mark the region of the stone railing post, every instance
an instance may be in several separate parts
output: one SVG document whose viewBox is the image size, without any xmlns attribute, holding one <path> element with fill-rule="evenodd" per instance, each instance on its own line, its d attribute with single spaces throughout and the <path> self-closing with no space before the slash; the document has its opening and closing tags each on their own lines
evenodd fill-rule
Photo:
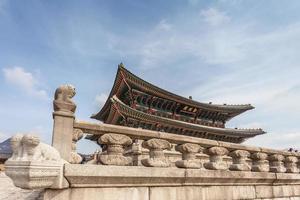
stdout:
<svg viewBox="0 0 300 200">
<path fill-rule="evenodd" d="M 76 109 L 76 106 L 72 99 L 76 93 L 75 88 L 71 85 L 63 85 L 56 89 L 53 104 L 54 109 L 53 116 L 54 122 L 53 127 L 52 146 L 57 149 L 63 159 L 69 162 L 71 158 L 72 145 L 73 125 L 75 117 L 74 113 Z"/>
<path fill-rule="evenodd" d="M 107 165 L 120 165 L 118 166 L 130 165 L 132 162 L 132 158 L 124 156 L 124 147 L 128 146 L 132 144 L 132 142 L 131 138 L 125 135 L 110 133 L 108 133 L 101 136 L 98 141 L 99 144 L 105 144 L 106 146 L 106 150 L 99 155 L 98 159 L 102 164 Z"/>
<path fill-rule="evenodd" d="M 286 169 L 286 172 L 289 173 L 299 173 L 300 171 L 300 170 L 297 165 L 298 161 L 298 158 L 295 156 L 287 156 L 284 161 Z"/>
<path fill-rule="evenodd" d="M 250 171 L 251 169 L 250 165 L 247 163 L 247 159 L 250 155 L 251 154 L 247 151 L 243 150 L 236 150 L 232 152 L 231 151 L 230 156 L 231 156 L 233 160 L 233 164 L 231 164 L 230 169 L 230 170 L 237 171 Z"/>
<path fill-rule="evenodd" d="M 141 161 L 144 166 L 151 167 L 168 167 L 170 166 L 170 162 L 169 161 L 165 156 L 163 150 L 167 149 L 170 150 L 172 146 L 171 145 L 168 141 L 154 138 L 143 142 L 142 145 L 144 148 L 149 149 L 150 152 L 149 153 L 150 158 L 145 159 L 141 160 Z"/>
<path fill-rule="evenodd" d="M 78 129 L 74 129 L 73 131 L 72 140 L 72 150 L 70 159 L 70 163 L 74 164 L 78 164 L 81 163 L 82 159 L 82 157 L 77 153 L 77 149 L 76 145 L 77 141 L 78 141 L 83 137 L 83 133 L 82 130 Z"/>
<path fill-rule="evenodd" d="M 266 153 L 258 152 L 251 154 L 252 162 L 252 169 L 250 170 L 257 172 L 268 172 L 270 168 L 269 167 L 269 161 L 267 160 L 268 156 Z"/>
<path fill-rule="evenodd" d="M 269 156 L 270 166 L 270 171 L 273 172 L 278 173 L 282 173 L 286 172 L 286 168 L 284 166 L 283 159 L 284 161 L 284 156 L 279 154 L 274 154 Z"/>
<path fill-rule="evenodd" d="M 137 166 L 142 165 L 141 162 L 142 148 L 142 144 L 143 140 L 137 139 L 135 139 L 131 147 L 129 155 L 132 157 L 132 162 L 134 166 Z"/>
<path fill-rule="evenodd" d="M 201 164 L 200 160 L 196 159 L 196 153 L 198 153 L 204 149 L 200 146 L 201 145 L 190 143 L 184 143 L 186 144 L 177 145 L 175 149 L 180 152 L 182 153 L 182 160 L 180 160 L 176 161 L 175 165 L 180 168 L 202 168 L 202 162 Z"/>
<path fill-rule="evenodd" d="M 212 147 L 208 149 L 207 152 L 210 156 L 210 162 L 204 164 L 205 168 L 215 170 L 226 170 L 228 169 L 228 165 L 227 164 L 224 160 L 224 156 L 228 154 L 228 150 L 226 148 L 222 147 Z"/>
</svg>

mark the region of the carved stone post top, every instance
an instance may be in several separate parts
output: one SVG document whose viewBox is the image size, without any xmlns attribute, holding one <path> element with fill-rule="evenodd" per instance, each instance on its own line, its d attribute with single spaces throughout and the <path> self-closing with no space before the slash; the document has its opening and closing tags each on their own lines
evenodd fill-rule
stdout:
<svg viewBox="0 0 300 200">
<path fill-rule="evenodd" d="M 222 156 L 227 154 L 228 152 L 228 150 L 227 149 L 223 147 L 219 147 L 215 146 L 216 147 L 212 147 L 207 150 L 207 152 L 209 155 L 213 155 Z"/>
<path fill-rule="evenodd" d="M 283 161 L 284 160 L 284 156 L 280 154 L 272 154 L 274 155 L 270 155 L 269 158 L 270 161 Z"/>
<path fill-rule="evenodd" d="M 172 146 L 168 141 L 161 139 L 154 138 L 143 142 L 142 145 L 142 147 L 149 149 L 162 149 L 162 150 L 166 149 L 170 150 L 172 147 Z"/>
<path fill-rule="evenodd" d="M 81 139 L 83 136 L 83 131 L 80 129 L 74 129 L 73 132 L 72 139 L 73 141 L 77 141 Z"/>
<path fill-rule="evenodd" d="M 120 145 L 127 146 L 132 144 L 132 139 L 129 137 L 125 135 L 112 133 L 107 133 L 103 135 L 98 139 L 98 143 L 101 144 L 116 145 Z"/>
<path fill-rule="evenodd" d="M 250 154 L 248 151 L 242 150 L 236 150 L 231 152 L 230 151 L 230 156 L 235 157 L 233 158 L 248 157 L 250 156 Z"/>
<path fill-rule="evenodd" d="M 55 100 L 66 101 L 68 101 L 68 98 L 70 98 L 74 97 L 76 93 L 75 88 L 73 85 L 69 84 L 65 84 L 61 85 L 56 89 L 54 97 Z"/>
<path fill-rule="evenodd" d="M 57 111 L 69 113 L 74 113 L 76 109 L 76 105 L 72 100 L 72 99 L 75 95 L 76 94 L 75 87 L 69 84 L 65 84 L 67 85 L 62 85 L 57 88 L 55 92 L 53 104 L 54 108 L 54 111 L 59 112 Z"/>
<path fill-rule="evenodd" d="M 256 153 L 251 154 L 251 158 L 257 160 L 266 160 L 268 158 L 268 154 L 260 152 L 256 152 Z"/>
<path fill-rule="evenodd" d="M 289 156 L 285 158 L 285 162 L 290 162 L 294 163 L 298 162 L 299 159 L 297 157 L 293 156 Z"/>
<path fill-rule="evenodd" d="M 189 143 L 185 143 L 183 144 L 177 145 L 175 148 L 175 150 L 180 152 L 183 153 L 197 153 L 203 150 L 204 148 L 197 144 Z"/>
</svg>

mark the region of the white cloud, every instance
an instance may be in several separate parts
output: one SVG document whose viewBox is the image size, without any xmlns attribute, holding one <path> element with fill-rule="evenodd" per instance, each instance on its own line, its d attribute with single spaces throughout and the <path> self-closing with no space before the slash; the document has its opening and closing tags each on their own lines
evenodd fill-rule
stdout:
<svg viewBox="0 0 300 200">
<path fill-rule="evenodd" d="M 206 10 L 202 10 L 201 9 L 200 14 L 203 18 L 205 22 L 206 22 L 212 26 L 217 26 L 226 23 L 230 21 L 230 17 L 225 14 L 225 13 L 218 10 L 214 8 L 210 8 Z"/>
<path fill-rule="evenodd" d="M 39 86 L 39 81 L 34 77 L 32 73 L 26 71 L 21 67 L 12 67 L 10 68 L 4 68 L 3 70 L 4 76 L 7 82 L 14 85 L 19 88 L 25 91 L 27 94 L 44 99 L 48 99 L 46 91 L 38 88 Z"/>
<path fill-rule="evenodd" d="M 237 47 L 237 53 L 227 54 L 226 50 L 222 51 L 230 57 L 224 60 L 218 54 L 208 53 L 211 56 L 216 58 L 215 63 L 227 69 L 227 73 L 211 77 L 207 82 L 207 84 L 194 87 L 189 93 L 199 94 L 196 97 L 215 101 L 219 103 L 224 102 L 236 103 L 243 102 L 250 102 L 268 107 L 274 109 L 284 108 L 283 110 L 289 107 L 292 111 L 292 106 L 297 104 L 300 99 L 299 95 L 295 95 L 300 91 L 300 79 L 298 78 L 300 71 L 300 62 L 295 52 L 300 49 L 300 45 L 294 42 L 300 40 L 300 24 L 294 24 L 269 33 L 252 35 L 245 33 L 240 33 L 233 31 L 229 31 L 222 37 L 218 37 L 222 41 L 228 40 L 235 44 L 239 44 Z M 214 48 L 218 49 L 221 48 L 218 43 L 216 43 Z M 211 63 L 210 59 L 206 59 L 207 63 Z M 294 109 L 300 110 L 296 106 Z M 233 62 L 227 63 L 228 60 Z"/>
<path fill-rule="evenodd" d="M 256 141 L 252 144 L 276 148 L 285 148 L 298 145 L 300 130 L 299 123 L 300 81 L 299 77 L 300 71 L 300 62 L 298 54 L 300 47 L 300 23 L 281 24 L 275 27 L 267 28 L 264 22 L 247 20 L 231 18 L 224 12 L 213 8 L 202 10 L 200 15 L 191 15 L 188 21 L 183 21 L 182 19 L 162 20 L 147 33 L 133 38 L 126 38 L 124 45 L 115 47 L 126 56 L 138 56 L 137 65 L 147 72 L 153 69 L 159 71 L 159 67 L 169 68 L 166 72 L 174 72 L 183 74 L 190 73 L 189 80 L 183 80 L 179 77 L 177 85 L 169 88 L 176 89 L 184 96 L 191 95 L 197 100 L 206 102 L 236 104 L 252 103 L 257 109 L 234 119 L 232 125 L 240 127 L 263 128 L 267 134 L 248 141 Z M 185 82 L 187 87 L 178 90 L 180 82 Z M 166 79 L 174 79 L 173 74 L 168 73 Z M 168 23 L 167 29 L 161 28 L 163 23 Z M 281 134 L 282 129 L 288 134 Z M 287 138 L 280 141 L 281 137 Z"/>
<path fill-rule="evenodd" d="M 253 129 L 257 129 L 265 126 L 263 124 L 262 122 L 252 122 L 250 123 L 240 125 L 240 127 L 245 127 Z"/>
<path fill-rule="evenodd" d="M 103 93 L 100 93 L 102 94 L 98 94 L 95 98 L 95 101 L 98 107 L 99 105 L 100 109 L 105 103 L 108 97 L 109 96 Z"/>
<path fill-rule="evenodd" d="M 294 106 L 300 101 L 299 92 L 300 79 L 298 78 L 300 71 L 300 62 L 296 53 L 300 49 L 300 45 L 294 41 L 300 41 L 300 23 L 284 25 L 280 28 L 267 32 L 260 32 L 255 29 L 259 29 L 258 25 L 255 26 L 251 23 L 228 24 L 221 29 L 216 29 L 203 31 L 203 28 L 195 26 L 191 32 L 183 31 L 182 25 L 174 25 L 170 24 L 171 29 L 167 33 L 163 30 L 157 28 L 162 23 L 167 21 L 161 20 L 146 37 L 136 41 L 139 45 L 132 45 L 131 48 L 126 48 L 127 54 L 135 55 L 139 55 L 140 65 L 144 70 L 160 67 L 171 66 L 190 57 L 196 65 L 191 68 L 195 75 L 200 74 L 203 78 L 208 71 L 216 71 L 215 75 L 209 76 L 206 80 L 205 84 L 194 84 L 183 91 L 183 95 L 187 96 L 191 94 L 197 99 L 207 101 L 212 101 L 218 103 L 231 103 L 235 104 L 244 103 L 252 103 L 259 106 L 262 105 L 265 112 L 269 110 L 295 113 L 299 108 Z M 225 72 L 218 74 L 218 70 Z M 135 42 L 129 40 L 130 43 L 135 44 Z"/>
<path fill-rule="evenodd" d="M 268 147 L 272 146 L 273 148 L 284 149 L 292 148 L 300 150 L 300 146 L 299 142 L 294 142 L 300 140 L 300 132 L 290 132 L 286 133 L 282 132 L 278 133 L 280 132 L 275 133 L 274 131 L 274 133 L 270 133 L 256 138 L 250 139 L 246 142 L 246 144 L 258 146 L 263 146 L 263 147 L 267 146 Z"/>
<path fill-rule="evenodd" d="M 279 146 L 269 138 L 282 134 L 278 131 L 280 126 L 290 129 L 299 123 L 300 81 L 299 77 L 300 71 L 300 62 L 298 54 L 300 47 L 300 23 L 268 25 L 262 20 L 247 15 L 245 21 L 240 14 L 238 20 L 229 9 L 230 16 L 225 11 L 214 8 L 193 12 L 161 20 L 149 30 L 133 30 L 130 35 L 116 35 L 112 32 L 106 31 L 101 27 L 95 31 L 85 28 L 59 35 L 69 35 L 73 32 L 77 33 L 71 43 L 71 49 L 83 55 L 95 56 L 99 57 L 98 53 L 108 52 L 107 54 L 114 53 L 118 56 L 128 58 L 145 73 L 149 72 L 154 69 L 160 73 L 154 79 L 163 84 L 172 82 L 176 73 L 182 75 L 178 80 L 178 84 L 169 86 L 185 96 L 192 95 L 195 100 L 217 103 L 251 103 L 258 107 L 253 113 L 252 118 L 247 118 L 253 112 L 245 114 L 245 120 L 238 124 L 238 127 L 250 127 L 259 128 L 272 127 L 268 134 L 258 137 L 257 141 L 270 141 L 263 143 L 270 147 Z M 103 106 L 107 98 L 107 94 L 99 94 L 95 98 L 96 105 Z M 106 51 L 99 47 L 99 38 L 103 44 L 108 46 L 110 51 Z M 62 49 L 66 46 L 64 37 L 56 43 L 62 45 Z M 178 89 L 182 81 L 187 87 Z M 276 124 L 282 119 L 286 124 Z M 191 0 L 191 5 L 198 2 Z M 183 80 L 182 76 L 190 79 Z M 299 128 L 293 132 L 300 132 Z M 193 75 L 183 76 L 188 73 Z M 159 76 L 165 78 L 159 80 Z M 239 4 L 239 0 L 234 3 Z"/>
<path fill-rule="evenodd" d="M 172 26 L 170 23 L 169 23 L 164 19 L 160 21 L 156 27 L 156 28 L 158 31 L 162 30 L 163 31 L 167 31 L 171 30 Z"/>
</svg>

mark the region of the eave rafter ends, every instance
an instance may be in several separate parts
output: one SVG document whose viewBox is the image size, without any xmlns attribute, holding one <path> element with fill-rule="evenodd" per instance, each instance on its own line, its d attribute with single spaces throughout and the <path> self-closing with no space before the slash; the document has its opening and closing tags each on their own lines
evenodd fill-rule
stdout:
<svg viewBox="0 0 300 200">
<path fill-rule="evenodd" d="M 166 124 L 171 126 L 175 126 L 189 129 L 195 131 L 200 131 L 217 134 L 237 137 L 246 138 L 255 137 L 253 136 L 264 134 L 265 132 L 261 129 L 241 129 L 233 128 L 235 129 L 227 128 L 220 128 L 201 125 L 170 119 L 157 116 L 142 112 L 134 109 L 123 103 L 117 96 L 113 96 L 111 99 L 112 103 L 119 113 L 121 115 L 128 117 L 137 118 L 135 119 L 146 121 L 158 122 L 162 124 Z"/>
<path fill-rule="evenodd" d="M 118 96 L 120 91 L 123 84 L 129 89 L 134 88 L 138 88 L 145 91 L 146 93 L 150 93 L 154 96 L 156 96 L 185 105 L 196 108 L 200 110 L 206 111 L 214 113 L 219 113 L 227 117 L 224 117 L 224 121 L 227 121 L 236 116 L 248 110 L 255 109 L 252 105 L 248 104 L 242 105 L 228 105 L 226 104 L 222 105 L 207 103 L 203 103 L 192 100 L 175 94 L 167 91 L 147 82 L 133 74 L 125 68 L 121 62 L 118 66 L 118 71 L 111 91 L 109 96 L 102 109 L 96 114 L 92 115 L 92 118 L 99 119 L 97 120 L 105 121 L 105 118 L 109 115 L 109 111 L 111 104 L 110 98 L 114 95 Z"/>
</svg>

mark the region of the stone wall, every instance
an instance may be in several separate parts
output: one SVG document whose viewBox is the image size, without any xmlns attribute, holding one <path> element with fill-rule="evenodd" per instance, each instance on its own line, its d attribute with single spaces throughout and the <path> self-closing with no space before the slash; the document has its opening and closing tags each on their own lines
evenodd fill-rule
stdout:
<svg viewBox="0 0 300 200">
<path fill-rule="evenodd" d="M 143 187 L 101 188 L 74 188 L 60 191 L 56 190 L 48 190 L 45 194 L 45 199 L 58 200 L 64 199 L 81 200 L 101 199 L 102 200 L 240 200 L 245 199 L 250 200 L 269 200 L 273 199 L 280 200 L 300 200 L 300 193 L 299 189 L 300 185 L 290 186 L 225 186 L 219 185 L 217 186 L 192 186 L 170 187 Z"/>
<path fill-rule="evenodd" d="M 252 199 L 279 199 L 283 200 L 288 199 L 300 199 L 300 174 L 293 176 L 281 173 L 251 172 L 223 171 L 168 168 L 125 167 L 115 166 L 87 165 L 73 165 L 67 164 L 65 167 L 65 176 L 70 184 L 71 188 L 62 190 L 46 190 L 44 198 L 48 200 L 65 199 L 84 200 L 101 198 L 101 200 L 197 200 L 229 200 Z"/>
</svg>

